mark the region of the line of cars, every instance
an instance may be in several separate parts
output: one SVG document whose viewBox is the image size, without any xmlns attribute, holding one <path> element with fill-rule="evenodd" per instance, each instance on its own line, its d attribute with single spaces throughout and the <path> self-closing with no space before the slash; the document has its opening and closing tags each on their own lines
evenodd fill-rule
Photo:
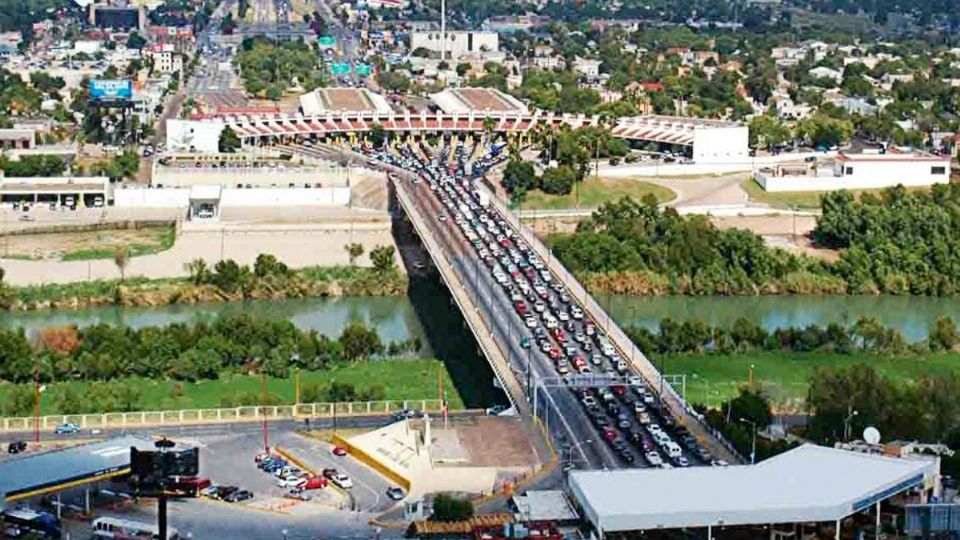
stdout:
<svg viewBox="0 0 960 540">
<path fill-rule="evenodd" d="M 654 393 L 617 352 L 598 326 L 571 297 L 570 293 L 472 184 L 475 178 L 482 175 L 502 158 L 492 147 L 469 167 L 471 174 L 464 174 L 466 155 L 476 155 L 459 146 L 451 150 L 447 145 L 430 158 L 430 149 L 422 145 L 411 148 L 404 145 L 397 150 L 399 156 L 386 151 L 365 151 L 389 163 L 415 172 L 429 184 L 429 188 L 447 210 L 460 233 L 473 245 L 477 255 L 506 294 L 515 312 L 532 335 L 532 340 L 523 336 L 521 346 L 528 348 L 535 346 L 550 362 L 561 377 L 570 378 L 579 375 L 600 374 L 625 383 L 598 388 L 573 390 L 598 433 L 623 463 L 632 465 L 638 462 L 635 451 L 639 451 L 649 466 L 685 466 L 698 462 L 710 463 L 710 454 L 662 408 Z M 436 216 L 441 226 L 452 226 L 443 213 Z"/>
<path fill-rule="evenodd" d="M 343 489 L 349 489 L 353 487 L 353 483 L 349 476 L 332 468 L 324 469 L 322 475 L 315 475 L 308 471 L 304 471 L 280 456 L 266 453 L 260 453 L 255 456 L 255 462 L 259 469 L 276 477 L 277 486 L 288 490 L 284 495 L 284 497 L 302 500 L 310 500 L 309 491 L 325 488 L 331 483 Z"/>
</svg>

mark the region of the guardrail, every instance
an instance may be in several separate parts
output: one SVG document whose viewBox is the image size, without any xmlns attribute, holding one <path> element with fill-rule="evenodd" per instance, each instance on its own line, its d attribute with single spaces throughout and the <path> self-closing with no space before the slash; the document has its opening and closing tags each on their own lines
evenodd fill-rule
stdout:
<svg viewBox="0 0 960 540">
<path fill-rule="evenodd" d="M 443 402 L 438 399 L 418 400 L 392 400 L 363 402 L 311 403 L 293 405 L 259 406 L 244 406 L 224 408 L 170 410 L 164 411 L 118 412 L 40 416 L 39 429 L 52 429 L 61 424 L 74 423 L 83 429 L 132 428 L 138 427 L 238 422 L 271 419 L 329 418 L 336 416 L 357 416 L 387 414 L 405 409 L 417 409 L 424 412 L 441 412 Z M 0 432 L 35 430 L 35 417 L 0 418 Z"/>
</svg>

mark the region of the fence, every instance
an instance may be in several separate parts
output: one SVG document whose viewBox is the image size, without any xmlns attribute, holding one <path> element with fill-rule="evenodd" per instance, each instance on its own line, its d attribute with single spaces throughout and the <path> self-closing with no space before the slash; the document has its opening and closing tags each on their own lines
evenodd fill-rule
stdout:
<svg viewBox="0 0 960 540">
<path fill-rule="evenodd" d="M 268 406 L 245 406 L 225 408 L 173 410 L 167 411 L 120 412 L 89 414 L 57 415 L 40 416 L 39 429 L 52 429 L 58 425 L 73 422 L 83 429 L 132 428 L 136 427 L 253 421 L 267 419 L 325 418 L 336 416 L 357 416 L 385 414 L 405 409 L 415 408 L 425 412 L 441 412 L 443 402 L 438 399 L 421 400 L 403 400 L 359 402 L 320 403 Z M 33 430 L 36 426 L 35 417 L 0 418 L 0 432 Z"/>
</svg>

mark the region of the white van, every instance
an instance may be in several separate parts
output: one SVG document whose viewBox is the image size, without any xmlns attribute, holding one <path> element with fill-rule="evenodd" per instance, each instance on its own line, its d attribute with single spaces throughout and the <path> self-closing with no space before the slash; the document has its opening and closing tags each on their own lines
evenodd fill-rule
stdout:
<svg viewBox="0 0 960 540">
<path fill-rule="evenodd" d="M 671 441 L 664 446 L 668 454 L 672 458 L 676 458 L 682 456 L 682 451 L 680 447 L 677 443 Z"/>
<path fill-rule="evenodd" d="M 604 339 L 600 341 L 600 347 L 601 351 L 604 355 L 608 357 L 612 356 L 615 352 L 615 350 L 609 341 Z"/>
</svg>

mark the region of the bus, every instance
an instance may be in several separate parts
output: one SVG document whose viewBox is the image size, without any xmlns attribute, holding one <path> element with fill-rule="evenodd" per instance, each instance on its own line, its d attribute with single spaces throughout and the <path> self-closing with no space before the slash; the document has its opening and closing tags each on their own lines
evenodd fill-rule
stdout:
<svg viewBox="0 0 960 540">
<path fill-rule="evenodd" d="M 159 528 L 156 524 L 152 524 L 110 517 L 101 517 L 92 522 L 92 538 L 112 538 L 130 540 L 161 540 L 159 536 Z M 180 540 L 180 536 L 176 529 L 168 527 L 166 540 Z"/>
<path fill-rule="evenodd" d="M 61 522 L 54 516 L 48 513 L 25 509 L 6 510 L 2 515 L 3 526 L 0 530 L 0 537 L 7 538 L 37 537 L 61 539 Z"/>
</svg>

